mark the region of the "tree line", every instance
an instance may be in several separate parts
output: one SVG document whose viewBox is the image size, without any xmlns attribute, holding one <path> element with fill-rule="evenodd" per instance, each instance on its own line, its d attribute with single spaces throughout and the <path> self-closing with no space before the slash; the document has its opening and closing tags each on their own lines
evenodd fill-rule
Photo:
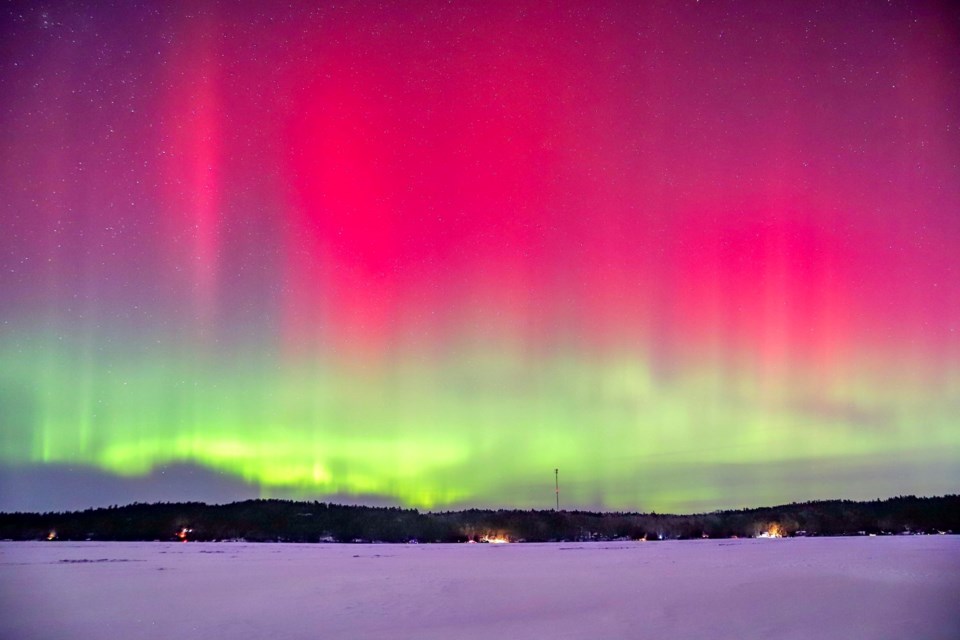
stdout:
<svg viewBox="0 0 960 640">
<path fill-rule="evenodd" d="M 0 539 L 14 540 L 211 541 L 240 540 L 255 542 L 452 542 L 521 541 L 532 542 L 640 539 L 648 540 L 772 536 L 811 536 L 960 533 L 960 495 L 938 497 L 901 496 L 884 500 L 862 501 L 837 500 L 796 503 L 780 506 L 685 515 L 577 511 L 478 509 L 423 513 L 415 509 L 356 506 L 311 502 L 265 499 L 213 505 L 196 502 L 135 504 L 70 512 L 30 513 L 0 513 Z"/>
</svg>

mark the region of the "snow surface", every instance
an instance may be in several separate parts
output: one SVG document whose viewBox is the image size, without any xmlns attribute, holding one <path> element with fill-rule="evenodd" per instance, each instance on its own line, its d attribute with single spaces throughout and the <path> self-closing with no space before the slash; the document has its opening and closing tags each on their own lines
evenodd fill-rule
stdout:
<svg viewBox="0 0 960 640">
<path fill-rule="evenodd" d="M 222 543 L 0 543 L 0 638 L 7 640 L 51 638 L 92 639 L 117 638 L 291 639 L 386 638 L 450 639 L 683 638 L 960 638 L 960 536 L 912 536 L 804 539 L 483 545 L 314 545 Z"/>
</svg>

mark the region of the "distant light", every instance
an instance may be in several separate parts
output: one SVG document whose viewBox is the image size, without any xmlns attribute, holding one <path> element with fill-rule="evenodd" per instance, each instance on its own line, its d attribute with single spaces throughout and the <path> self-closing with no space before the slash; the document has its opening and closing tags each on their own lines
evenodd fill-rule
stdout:
<svg viewBox="0 0 960 640">
<path fill-rule="evenodd" d="M 504 535 L 501 534 L 497 535 L 489 535 L 483 536 L 480 540 L 481 543 L 499 544 L 505 544 L 510 542 L 509 538 Z"/>
</svg>

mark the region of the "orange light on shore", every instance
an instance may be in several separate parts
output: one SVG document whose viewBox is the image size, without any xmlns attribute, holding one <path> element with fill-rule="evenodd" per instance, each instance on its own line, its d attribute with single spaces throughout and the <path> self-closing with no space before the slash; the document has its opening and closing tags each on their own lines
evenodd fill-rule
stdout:
<svg viewBox="0 0 960 640">
<path fill-rule="evenodd" d="M 502 535 L 496 535 L 494 536 L 489 535 L 481 537 L 480 542 L 484 543 L 497 544 L 505 544 L 511 542 L 506 536 Z"/>
<path fill-rule="evenodd" d="M 184 527 L 177 533 L 177 537 L 183 542 L 188 542 L 188 534 L 193 532 L 191 528 Z"/>
<path fill-rule="evenodd" d="M 766 530 L 762 532 L 757 535 L 758 538 L 780 538 L 784 537 L 784 530 L 780 525 L 776 523 L 772 523 Z"/>
<path fill-rule="evenodd" d="M 47 538 L 45 538 L 49 541 L 55 540 L 57 538 L 57 534 L 56 530 L 51 530 L 48 534 Z"/>
</svg>

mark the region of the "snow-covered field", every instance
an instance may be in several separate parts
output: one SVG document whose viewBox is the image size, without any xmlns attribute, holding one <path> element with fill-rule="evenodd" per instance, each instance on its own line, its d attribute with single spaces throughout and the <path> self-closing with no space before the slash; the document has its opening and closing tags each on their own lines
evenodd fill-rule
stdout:
<svg viewBox="0 0 960 640">
<path fill-rule="evenodd" d="M 224 543 L 0 543 L 0 637 L 6 640 L 62 638 L 78 639 L 195 638 L 211 639 L 464 638 L 490 639 L 637 638 L 960 638 L 960 537 L 954 536 L 758 540 L 713 540 L 678 542 L 571 543 L 536 545 L 307 545 Z"/>
</svg>

